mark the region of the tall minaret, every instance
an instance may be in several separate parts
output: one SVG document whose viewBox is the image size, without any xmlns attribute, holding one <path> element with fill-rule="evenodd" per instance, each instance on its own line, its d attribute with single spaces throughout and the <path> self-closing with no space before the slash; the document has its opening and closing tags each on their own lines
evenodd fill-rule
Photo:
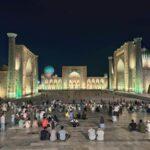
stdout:
<svg viewBox="0 0 150 150">
<path fill-rule="evenodd" d="M 10 98 L 15 98 L 16 96 L 16 85 L 14 84 L 16 84 L 15 80 L 16 82 L 15 67 L 15 63 L 16 47 L 15 39 L 17 35 L 18 34 L 12 33 L 7 33 L 9 45 L 8 46 L 9 52 L 8 56 L 9 54 L 8 59 L 8 68 L 7 83 L 7 97 Z"/>
</svg>

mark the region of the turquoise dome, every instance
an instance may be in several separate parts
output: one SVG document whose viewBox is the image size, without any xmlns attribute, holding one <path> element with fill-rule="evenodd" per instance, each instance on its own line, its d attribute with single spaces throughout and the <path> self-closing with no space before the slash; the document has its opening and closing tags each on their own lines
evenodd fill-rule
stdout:
<svg viewBox="0 0 150 150">
<path fill-rule="evenodd" d="M 52 75 L 54 72 L 54 67 L 50 66 L 46 66 L 44 69 L 44 74 L 48 74 Z"/>
</svg>

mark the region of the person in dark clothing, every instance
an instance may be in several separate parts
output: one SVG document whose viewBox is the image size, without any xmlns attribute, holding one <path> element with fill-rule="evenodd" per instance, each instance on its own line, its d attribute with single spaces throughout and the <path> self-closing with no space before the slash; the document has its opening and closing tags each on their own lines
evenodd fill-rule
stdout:
<svg viewBox="0 0 150 150">
<path fill-rule="evenodd" d="M 109 115 L 112 116 L 112 107 L 113 106 L 109 105 Z"/>
<path fill-rule="evenodd" d="M 105 124 L 104 117 L 102 116 L 100 116 L 100 120 L 99 127 L 103 129 L 105 128 Z"/>
<path fill-rule="evenodd" d="M 137 129 L 137 124 L 133 121 L 135 120 L 131 120 L 131 123 L 129 125 L 129 131 L 136 131 Z"/>
<path fill-rule="evenodd" d="M 82 114 L 82 118 L 83 120 L 87 119 L 86 114 L 86 112 L 84 110 Z"/>
<path fill-rule="evenodd" d="M 46 127 L 42 129 L 40 133 L 40 140 L 49 140 L 50 138 L 50 133 L 48 132 Z"/>
</svg>

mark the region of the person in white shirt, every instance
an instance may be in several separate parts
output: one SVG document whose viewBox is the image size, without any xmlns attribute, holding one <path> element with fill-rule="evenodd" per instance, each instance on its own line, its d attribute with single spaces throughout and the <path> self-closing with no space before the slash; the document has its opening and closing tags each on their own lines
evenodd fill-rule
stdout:
<svg viewBox="0 0 150 150">
<path fill-rule="evenodd" d="M 7 104 L 5 102 L 2 106 L 2 110 L 3 112 L 7 112 Z"/>
<path fill-rule="evenodd" d="M 103 141 L 104 139 L 104 130 L 103 130 L 100 128 L 99 127 L 96 133 L 97 135 L 97 140 L 99 141 Z"/>
<path fill-rule="evenodd" d="M 91 128 L 88 130 L 88 136 L 90 140 L 95 140 L 96 138 L 96 133 L 95 129 Z"/>
<path fill-rule="evenodd" d="M 5 131 L 5 117 L 4 113 L 3 113 L 0 118 L 1 127 L 1 131 Z"/>
<path fill-rule="evenodd" d="M 13 112 L 11 115 L 11 124 L 14 125 L 15 125 L 15 114 Z"/>
<path fill-rule="evenodd" d="M 57 132 L 53 126 L 52 129 L 50 132 L 50 141 L 52 141 L 53 142 L 57 140 Z"/>
<path fill-rule="evenodd" d="M 65 128 L 62 126 L 61 125 L 61 129 L 58 133 L 59 138 L 61 141 L 65 141 L 69 136 L 67 131 L 63 129 Z"/>
</svg>

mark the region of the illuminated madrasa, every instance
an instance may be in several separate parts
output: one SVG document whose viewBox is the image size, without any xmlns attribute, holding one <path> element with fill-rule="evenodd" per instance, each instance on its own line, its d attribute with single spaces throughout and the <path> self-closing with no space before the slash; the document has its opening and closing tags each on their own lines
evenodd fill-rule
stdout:
<svg viewBox="0 0 150 150">
<path fill-rule="evenodd" d="M 115 51 L 113 57 L 109 57 L 109 89 L 112 90 L 120 90 L 129 92 L 142 93 L 150 93 L 150 51 L 145 48 L 141 48 L 141 44 L 142 38 L 136 38 L 132 41 L 126 42 L 119 48 Z"/>
<path fill-rule="evenodd" d="M 5 98 L 5 97 L 10 98 L 18 98 L 29 95 L 37 94 L 38 92 L 38 56 L 33 54 L 25 45 L 17 45 L 15 41 L 17 34 L 13 33 L 7 33 L 7 34 L 9 41 L 9 47 L 8 68 L 6 67 L 2 67 L 2 69 L 0 71 L 0 79 L 1 77 L 0 84 L 0 89 L 1 89 L 0 93 L 0 97 Z"/>
<path fill-rule="evenodd" d="M 54 69 L 52 66 L 48 66 L 44 69 L 44 73 L 41 77 L 41 82 L 40 89 L 43 90 L 72 90 L 89 89 L 107 89 L 108 87 L 108 79 L 107 75 L 104 75 L 104 77 L 87 77 L 87 66 L 63 66 L 62 69 L 62 77 L 58 77 L 57 75 L 53 75 L 54 73 Z"/>
</svg>

